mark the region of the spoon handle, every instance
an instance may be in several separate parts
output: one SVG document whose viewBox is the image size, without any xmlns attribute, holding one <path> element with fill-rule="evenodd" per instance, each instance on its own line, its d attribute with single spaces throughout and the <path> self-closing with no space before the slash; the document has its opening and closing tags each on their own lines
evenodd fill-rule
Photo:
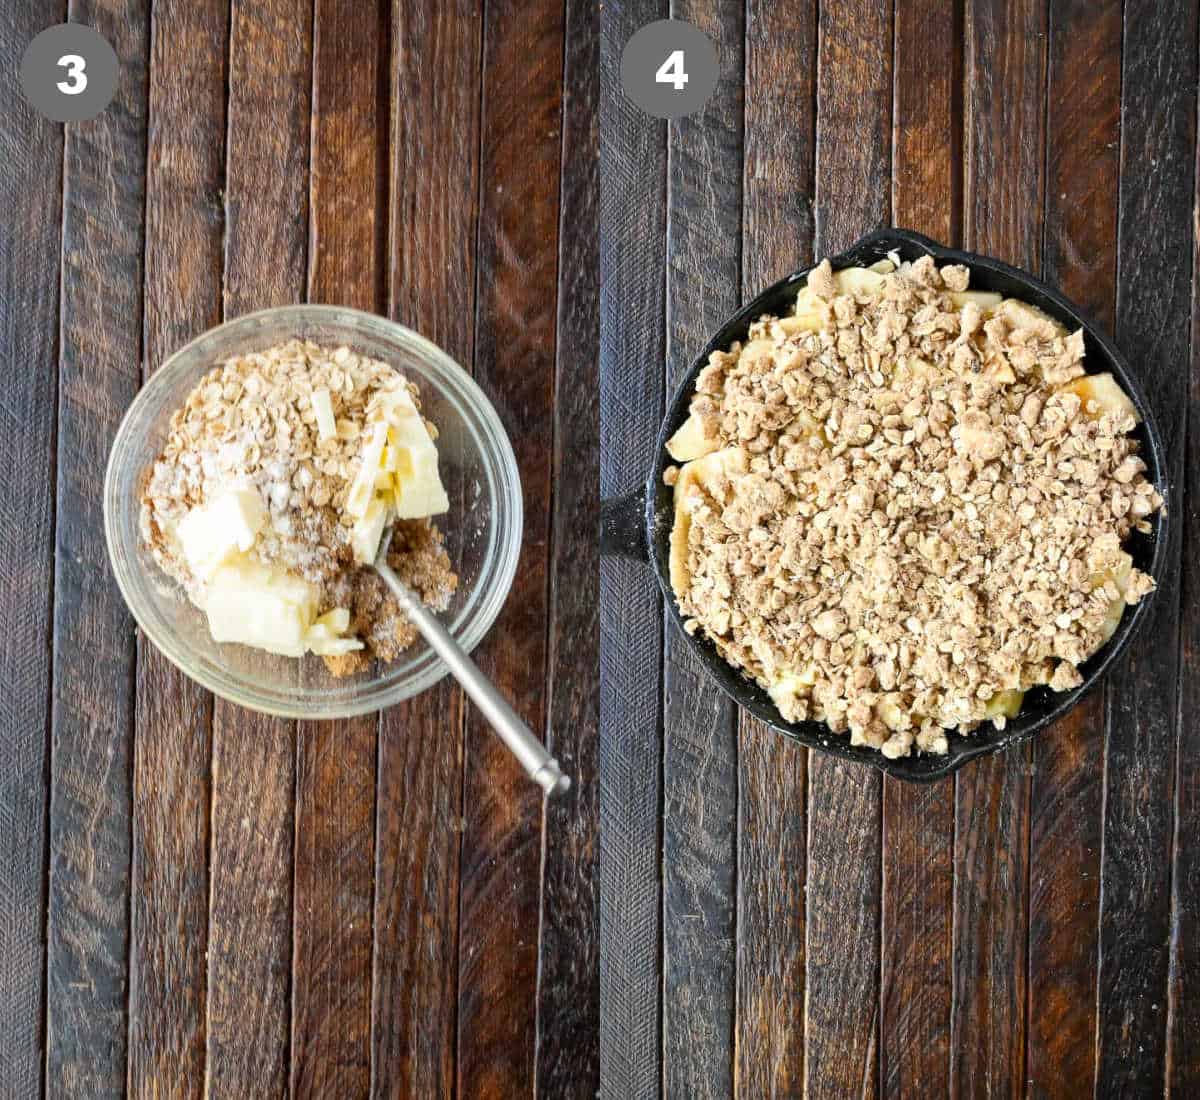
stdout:
<svg viewBox="0 0 1200 1100">
<path fill-rule="evenodd" d="M 403 611 L 442 660 L 500 737 L 514 754 L 527 772 L 548 794 L 565 792 L 571 782 L 534 734 L 455 640 L 442 623 L 396 575 L 386 563 L 386 538 L 381 544 L 382 548 L 374 567 L 397 599 Z"/>
</svg>

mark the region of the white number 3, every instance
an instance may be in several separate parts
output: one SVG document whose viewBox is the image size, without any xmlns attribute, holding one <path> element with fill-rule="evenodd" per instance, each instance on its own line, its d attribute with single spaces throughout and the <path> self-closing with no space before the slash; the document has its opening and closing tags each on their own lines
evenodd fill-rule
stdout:
<svg viewBox="0 0 1200 1100">
<path fill-rule="evenodd" d="M 656 71 L 655 78 L 657 83 L 671 84 L 676 91 L 682 90 L 688 82 L 689 77 L 684 68 L 685 61 L 683 50 L 674 50 Z"/>
<path fill-rule="evenodd" d="M 74 54 L 61 57 L 57 62 L 58 66 L 66 68 L 68 79 L 57 83 L 57 88 L 63 93 L 69 95 L 77 95 L 85 90 L 88 82 L 85 70 L 86 66 L 85 58 Z"/>
</svg>

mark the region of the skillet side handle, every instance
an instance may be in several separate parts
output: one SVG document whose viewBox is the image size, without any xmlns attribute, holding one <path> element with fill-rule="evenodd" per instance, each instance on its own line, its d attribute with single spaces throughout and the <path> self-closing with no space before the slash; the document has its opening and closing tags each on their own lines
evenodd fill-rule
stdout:
<svg viewBox="0 0 1200 1100">
<path fill-rule="evenodd" d="M 645 524 L 646 491 L 643 485 L 632 492 L 601 502 L 601 519 L 600 544 L 601 554 L 607 556 L 621 556 L 644 562 L 649 562 L 649 551 L 647 546 Z"/>
</svg>

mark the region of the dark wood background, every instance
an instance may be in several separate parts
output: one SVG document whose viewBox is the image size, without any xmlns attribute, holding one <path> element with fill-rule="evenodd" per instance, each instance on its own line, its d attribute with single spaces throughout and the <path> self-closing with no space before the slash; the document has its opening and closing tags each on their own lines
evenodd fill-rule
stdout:
<svg viewBox="0 0 1200 1100">
<path fill-rule="evenodd" d="M 1200 430 L 1187 431 L 1189 407 L 1200 408 L 1194 214 L 1196 208 L 1197 14 L 1194 2 L 1056 0 L 790 0 L 605 0 L 601 46 L 602 494 L 631 490 L 647 469 L 665 397 L 726 314 L 770 282 L 882 224 L 904 225 L 1042 273 L 1111 328 L 1150 394 L 1170 453 L 1175 542 L 1153 616 L 1125 661 L 1071 716 L 1024 748 L 979 762 L 939 785 L 916 788 L 802 749 L 735 712 L 668 627 L 648 570 L 621 559 L 602 562 L 601 1060 L 606 1098 L 738 1098 L 1200 1096 L 1200 603 L 1200 515 L 1190 491 L 1200 473 Z M 703 112 L 668 126 L 641 113 L 619 94 L 619 51 L 638 27 L 669 15 L 701 26 L 719 46 L 723 79 Z"/>
<path fill-rule="evenodd" d="M 0 703 L 0 1097 L 152 1097 L 589 1097 L 598 1090 L 596 680 L 596 75 L 599 20 L 586 0 L 438 0 L 11 0 L 0 8 Z M 138 638 L 107 568 L 100 513 L 103 465 L 118 421 L 145 376 L 186 340 L 228 316 L 302 300 L 344 303 L 390 315 L 422 331 L 469 368 L 497 406 L 518 454 L 524 490 L 526 538 L 513 594 L 476 656 L 577 780 L 568 797 L 548 804 L 448 682 L 381 715 L 334 723 L 274 721 L 211 698 Z M 120 57 L 118 97 L 96 121 L 62 127 L 33 115 L 16 86 L 20 56 L 37 31 L 68 19 L 94 25 Z"/>
</svg>

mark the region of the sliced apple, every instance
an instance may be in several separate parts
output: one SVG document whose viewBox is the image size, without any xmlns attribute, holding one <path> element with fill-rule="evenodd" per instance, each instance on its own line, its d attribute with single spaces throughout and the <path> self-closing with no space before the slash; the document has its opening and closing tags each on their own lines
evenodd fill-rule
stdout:
<svg viewBox="0 0 1200 1100">
<path fill-rule="evenodd" d="M 1039 308 L 1017 299 L 1008 298 L 1002 300 L 995 309 L 996 313 L 1006 321 L 1013 329 L 1023 329 L 1044 330 L 1054 336 L 1066 337 L 1067 329 Z"/>
<path fill-rule="evenodd" d="M 1106 414 L 1124 419 L 1131 418 L 1136 424 L 1140 419 L 1135 406 L 1109 372 L 1081 376 L 1062 387 L 1060 392 L 1072 393 L 1080 398 L 1082 414 L 1090 420 L 1098 420 Z"/>
<path fill-rule="evenodd" d="M 775 349 L 775 343 L 770 337 L 747 342 L 741 350 L 740 357 L 745 360 L 752 360 L 770 357 Z"/>
<path fill-rule="evenodd" d="M 797 671 L 788 671 L 781 674 L 768 688 L 768 694 L 777 708 L 782 712 L 790 711 L 796 702 L 808 698 L 811 688 L 816 682 L 816 666 L 809 665 Z"/>
<path fill-rule="evenodd" d="M 875 705 L 875 713 L 880 720 L 890 731 L 897 732 L 912 728 L 920 723 L 920 716 L 906 712 L 901 705 L 902 697 L 897 693 L 889 693 L 882 696 Z"/>
<path fill-rule="evenodd" d="M 666 443 L 666 448 L 671 457 L 678 462 L 687 462 L 712 453 L 719 448 L 719 438 L 706 436 L 701 418 L 693 412 L 678 430 Z"/>
<path fill-rule="evenodd" d="M 668 570 L 670 583 L 677 596 L 682 596 L 691 584 L 687 563 L 691 517 L 684 504 L 688 492 L 697 487 L 712 492 L 715 488 L 718 477 L 730 477 L 747 472 L 747 453 L 738 447 L 728 447 L 689 462 L 681 467 L 674 488 L 674 518 L 669 543 Z"/>
<path fill-rule="evenodd" d="M 680 502 L 682 490 L 688 482 L 694 482 L 710 493 L 715 491 L 717 479 L 721 477 L 730 478 L 746 472 L 748 464 L 747 452 L 739 447 L 733 446 L 720 450 L 687 464 L 681 468 L 680 475 L 675 488 L 675 499 Z"/>
<path fill-rule="evenodd" d="M 995 312 L 1002 302 L 1002 296 L 998 293 L 976 290 L 948 292 L 949 297 L 957 309 L 961 310 L 967 303 L 973 303 L 978 307 L 985 318 L 990 316 Z"/>
<path fill-rule="evenodd" d="M 796 313 L 818 313 L 823 300 L 818 297 L 813 289 L 806 283 L 798 292 L 796 300 Z"/>
<path fill-rule="evenodd" d="M 789 317 L 780 318 L 778 323 L 785 336 L 791 336 L 806 332 L 818 332 L 824 327 L 824 319 L 820 313 L 806 310 Z"/>
<path fill-rule="evenodd" d="M 985 710 L 985 718 L 992 719 L 1002 716 L 1006 718 L 1016 718 L 1022 706 L 1024 692 L 1016 689 L 1009 689 L 998 692 L 987 702 Z"/>
<path fill-rule="evenodd" d="M 1112 569 L 1101 574 L 1094 575 L 1091 579 L 1093 589 L 1099 588 L 1111 580 L 1118 589 L 1119 595 L 1109 602 L 1102 628 L 1102 641 L 1106 642 L 1112 637 L 1120 623 L 1126 607 L 1124 595 L 1128 585 L 1132 569 L 1132 557 L 1127 553 L 1121 552 L 1117 565 Z"/>
<path fill-rule="evenodd" d="M 839 293 L 845 295 L 871 296 L 879 294 L 882 290 L 885 281 L 883 275 L 870 269 L 859 267 L 851 267 L 834 272 L 834 279 Z"/>
<path fill-rule="evenodd" d="M 690 586 L 690 572 L 688 568 L 688 540 L 690 532 L 691 518 L 678 504 L 675 509 L 673 526 L 670 534 L 668 563 L 670 584 L 677 597 L 681 598 Z"/>
</svg>

